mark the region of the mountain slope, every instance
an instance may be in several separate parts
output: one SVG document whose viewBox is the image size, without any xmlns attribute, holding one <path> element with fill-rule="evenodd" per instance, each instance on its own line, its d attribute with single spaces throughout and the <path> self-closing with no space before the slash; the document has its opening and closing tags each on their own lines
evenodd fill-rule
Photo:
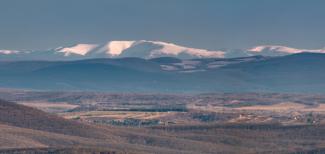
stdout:
<svg viewBox="0 0 325 154">
<path fill-rule="evenodd" d="M 324 79 L 325 75 L 325 71 L 323 68 L 325 65 L 325 54 L 313 53 L 301 53 L 297 54 L 281 57 L 273 58 L 262 61 L 256 62 L 248 62 L 244 63 L 225 66 L 223 69 L 226 70 L 230 70 L 236 72 L 243 72 L 247 75 L 241 77 L 247 77 L 252 83 L 257 84 L 263 87 L 263 90 L 277 91 L 278 90 L 286 92 L 324 92 L 323 88 L 325 87 Z"/>
<path fill-rule="evenodd" d="M 281 57 L 268 58 L 262 57 L 251 57 L 227 59 L 197 59 L 183 60 L 172 58 L 145 59 L 133 58 L 111 59 L 96 59 L 64 62 L 60 61 L 56 62 L 34 61 L 24 62 L 0 62 L 0 86 L 10 88 L 21 88 L 47 90 L 84 90 L 99 91 L 122 92 L 257 92 L 261 91 L 278 92 L 325 92 L 325 86 L 323 80 L 325 76 L 325 71 L 322 66 L 325 66 L 325 55 L 313 53 L 303 53 Z"/>
<path fill-rule="evenodd" d="M 112 138 L 113 136 L 108 132 L 104 133 L 94 127 L 76 122 L 64 119 L 44 112 L 33 108 L 20 105 L 13 103 L 0 100 L 0 123 L 3 124 L 18 127 L 30 129 L 43 131 L 62 134 L 82 137 L 101 138 Z M 90 132 L 89 131 L 90 129 L 95 130 Z"/>
</svg>

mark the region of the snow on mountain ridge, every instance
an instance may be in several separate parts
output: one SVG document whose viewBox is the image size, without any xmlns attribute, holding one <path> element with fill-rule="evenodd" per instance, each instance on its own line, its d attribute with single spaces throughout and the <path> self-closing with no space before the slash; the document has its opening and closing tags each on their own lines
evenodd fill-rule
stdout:
<svg viewBox="0 0 325 154">
<path fill-rule="evenodd" d="M 10 55 L 11 54 L 17 54 L 21 51 L 13 50 L 0 50 L 0 54 Z"/>
<path fill-rule="evenodd" d="M 56 48 L 52 49 L 31 51 L 25 50 L 20 51 L 16 50 L 0 50 L 0 59 L 5 60 L 75 60 L 93 58 L 111 58 L 134 57 L 149 59 L 163 57 L 174 57 L 182 59 L 203 58 L 229 58 L 253 56 L 257 55 L 268 56 L 281 56 L 304 52 L 325 53 L 325 48 L 321 49 L 301 49 L 275 45 L 271 45 L 257 46 L 250 49 L 245 49 L 217 51 L 213 51 L 181 46 L 176 44 L 158 41 L 139 40 L 135 41 L 131 40 L 129 41 L 111 41 L 101 44 L 77 44 L 72 46 Z"/>
<path fill-rule="evenodd" d="M 253 48 L 249 49 L 249 51 L 254 52 L 258 52 L 256 53 L 266 51 L 279 52 L 291 54 L 299 53 L 304 52 L 310 52 L 321 53 L 325 53 L 325 49 L 300 49 L 294 48 L 283 46 L 279 46 L 273 45 L 275 46 L 270 45 L 267 45 L 263 46 L 257 46 Z"/>
<path fill-rule="evenodd" d="M 70 47 L 68 47 L 57 50 L 57 52 L 63 52 L 64 54 L 64 56 L 68 56 L 72 54 L 85 55 L 98 46 L 97 44 L 77 44 L 77 45 Z"/>
<path fill-rule="evenodd" d="M 79 44 L 70 47 L 60 48 L 55 49 L 57 52 L 64 53 L 64 56 L 69 56 L 72 54 L 80 55 L 81 56 L 85 56 L 90 53 L 94 55 L 98 54 L 102 55 L 103 54 L 107 57 L 121 57 L 126 52 L 132 52 L 127 49 L 138 46 L 142 46 L 144 50 L 149 50 L 142 53 L 144 55 L 137 55 L 143 58 L 153 58 L 165 56 L 172 56 L 176 57 L 180 54 L 186 54 L 191 57 L 198 58 L 208 58 L 206 57 L 220 58 L 224 57 L 224 51 L 211 51 L 202 49 L 190 48 L 182 46 L 176 45 L 176 44 L 157 41 L 138 40 L 140 41 L 111 41 L 107 43 L 102 45 L 94 44 Z"/>
<path fill-rule="evenodd" d="M 190 48 L 181 46 L 172 43 L 160 42 L 148 41 L 146 42 L 150 42 L 154 44 L 161 45 L 161 49 L 154 50 L 150 55 L 151 58 L 157 57 L 157 55 L 167 54 L 168 55 L 176 56 L 182 53 L 184 53 L 195 56 L 201 58 L 207 57 L 216 58 L 220 58 L 224 57 L 224 52 L 222 51 L 211 51 L 203 49 Z"/>
<path fill-rule="evenodd" d="M 134 45 L 134 43 L 137 41 L 111 41 L 107 43 L 101 50 L 105 50 L 105 46 L 106 48 L 106 53 L 108 53 L 113 56 L 117 56 L 119 55 L 125 50 L 129 48 Z"/>
</svg>

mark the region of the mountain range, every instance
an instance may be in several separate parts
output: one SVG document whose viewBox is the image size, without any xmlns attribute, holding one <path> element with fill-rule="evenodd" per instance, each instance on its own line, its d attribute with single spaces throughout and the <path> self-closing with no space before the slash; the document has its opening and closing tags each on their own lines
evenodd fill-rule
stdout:
<svg viewBox="0 0 325 154">
<path fill-rule="evenodd" d="M 81 90 L 117 92 L 165 92 L 169 93 L 178 92 L 265 92 L 296 92 L 325 93 L 325 85 L 324 81 L 325 75 L 325 54 L 317 53 L 299 53 L 285 56 L 273 57 L 256 56 L 237 58 L 207 58 L 181 59 L 173 57 L 164 57 L 148 59 L 130 57 L 126 58 L 108 58 L 67 61 L 4 61 L 0 62 L 0 87 L 45 90 Z"/>
<path fill-rule="evenodd" d="M 321 53 L 325 53 L 325 49 L 299 49 L 282 46 L 267 45 L 263 46 L 258 46 L 248 49 L 226 50 L 217 50 L 217 51 L 187 47 L 165 42 L 157 41 L 138 40 L 136 41 L 111 41 L 101 44 L 77 44 L 66 47 L 60 47 L 53 49 L 32 51 L 26 50 L 21 51 L 15 50 L 0 50 L 0 60 L 52 60 L 52 61 L 59 60 L 76 60 L 96 58 L 112 58 L 135 57 L 147 59 L 163 57 L 174 57 L 183 59 L 202 58 L 230 58 L 261 55 L 266 56 L 281 56 L 304 52 Z"/>
</svg>

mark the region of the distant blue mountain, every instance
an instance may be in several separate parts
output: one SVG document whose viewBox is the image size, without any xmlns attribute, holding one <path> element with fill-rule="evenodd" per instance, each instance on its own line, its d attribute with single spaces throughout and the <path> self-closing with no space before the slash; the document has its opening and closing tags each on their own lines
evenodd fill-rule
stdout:
<svg viewBox="0 0 325 154">
<path fill-rule="evenodd" d="M 325 54 L 313 53 L 300 53 L 291 55 L 279 57 L 268 57 L 258 56 L 226 59 L 222 58 L 192 59 L 183 60 L 170 57 L 164 57 L 152 59 L 132 58 L 110 59 L 93 59 L 73 61 L 24 61 L 0 62 L 0 87 L 45 90 L 82 90 L 97 91 L 120 92 L 228 92 L 294 92 L 325 93 Z"/>
</svg>

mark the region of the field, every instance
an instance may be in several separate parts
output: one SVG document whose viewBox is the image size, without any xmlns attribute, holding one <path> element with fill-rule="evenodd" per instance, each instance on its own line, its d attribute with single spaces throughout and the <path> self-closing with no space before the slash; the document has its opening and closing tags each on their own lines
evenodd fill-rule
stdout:
<svg viewBox="0 0 325 154">
<path fill-rule="evenodd" d="M 291 153 L 323 153 L 325 148 L 325 96 L 313 94 L 245 93 L 177 94 L 122 94 L 83 92 L 45 92 L 10 90 L 2 89 L 0 93 L 0 98 L 19 104 L 5 103 L 0 108 L 0 135 L 0 153 L 54 153 L 164 153 Z"/>
<path fill-rule="evenodd" d="M 44 92 L 22 91 L 14 91 L 2 90 L 0 93 L 0 98 L 5 98 L 10 101 L 17 102 L 20 104 L 36 108 L 47 112 L 56 114 L 64 118 L 91 123 L 110 125 L 149 126 L 157 125 L 194 124 L 238 123 L 277 123 L 289 125 L 324 124 L 325 110 L 325 96 L 314 94 L 290 94 L 268 93 L 240 93 L 242 94 L 230 93 L 198 94 L 180 94 L 176 95 L 168 94 L 136 94 L 128 93 L 120 94 L 81 92 Z"/>
</svg>

